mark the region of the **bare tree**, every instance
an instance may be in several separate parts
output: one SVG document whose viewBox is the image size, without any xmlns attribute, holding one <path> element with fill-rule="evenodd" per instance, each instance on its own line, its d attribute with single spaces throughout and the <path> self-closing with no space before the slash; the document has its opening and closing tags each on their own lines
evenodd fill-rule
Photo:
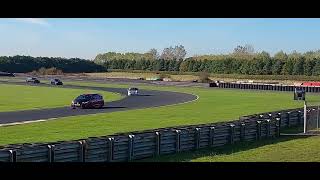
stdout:
<svg viewBox="0 0 320 180">
<path fill-rule="evenodd" d="M 234 49 L 234 53 L 237 54 L 252 54 L 254 53 L 254 49 L 252 45 L 246 44 L 245 46 L 241 46 L 239 45 Z"/>
<path fill-rule="evenodd" d="M 187 53 L 184 47 L 185 46 L 179 45 L 181 46 L 175 46 L 174 51 L 174 53 L 176 60 L 184 59 Z"/>
<path fill-rule="evenodd" d="M 169 48 L 164 48 L 164 49 L 160 57 L 161 59 L 168 60 L 177 60 L 184 59 L 187 53 L 185 49 L 184 50 L 184 46 L 180 45 L 181 46 L 175 46 L 174 49 L 171 45 Z"/>
<path fill-rule="evenodd" d="M 156 59 L 154 60 L 159 59 L 159 55 L 156 49 L 155 48 L 151 48 L 153 49 L 150 49 L 147 53 L 151 54 L 153 59 Z"/>
<path fill-rule="evenodd" d="M 252 45 L 248 44 L 246 44 L 245 47 L 246 53 L 253 54 L 254 53 L 254 49 Z"/>
<path fill-rule="evenodd" d="M 164 48 L 162 53 L 160 57 L 161 59 L 168 60 L 174 59 L 174 51 L 172 47 L 171 46 L 168 48 Z"/>
</svg>

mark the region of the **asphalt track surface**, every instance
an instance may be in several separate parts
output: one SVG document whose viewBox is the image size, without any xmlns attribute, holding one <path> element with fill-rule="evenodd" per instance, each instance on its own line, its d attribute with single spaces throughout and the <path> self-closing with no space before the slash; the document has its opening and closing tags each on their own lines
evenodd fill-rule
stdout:
<svg viewBox="0 0 320 180">
<path fill-rule="evenodd" d="M 135 109 L 139 109 L 169 105 L 184 103 L 192 101 L 197 99 L 197 96 L 190 94 L 183 93 L 177 92 L 161 91 L 153 90 L 139 90 L 140 95 L 136 96 L 127 96 L 127 89 L 121 88 L 97 87 L 93 87 L 73 85 L 65 85 L 57 87 L 62 88 L 85 89 L 97 90 L 118 93 L 126 97 L 120 100 L 110 102 L 106 102 L 104 107 L 101 109 L 72 109 L 69 104 L 65 106 L 67 107 L 62 107 L 46 109 L 30 110 L 17 111 L 13 112 L 0 112 L 0 124 L 8 124 L 17 123 L 40 120 L 47 120 L 64 117 L 73 116 L 94 114 L 101 113 L 107 113 L 119 111 L 123 111 Z M 2 82 L 2 84 L 6 84 L 27 85 L 23 82 Z M 52 87 L 52 85 L 44 84 L 27 84 L 30 86 L 37 86 Z M 75 97 L 79 95 L 76 93 Z"/>
</svg>

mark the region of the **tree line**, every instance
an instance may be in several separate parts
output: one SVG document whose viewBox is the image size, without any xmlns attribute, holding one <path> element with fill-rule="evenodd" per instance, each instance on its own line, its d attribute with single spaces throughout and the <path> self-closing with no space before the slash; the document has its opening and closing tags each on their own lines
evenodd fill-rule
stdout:
<svg viewBox="0 0 320 180">
<path fill-rule="evenodd" d="M 136 60 L 134 61 L 145 60 L 182 60 L 186 57 L 187 52 L 184 47 L 185 46 L 179 45 L 174 46 L 176 47 L 169 46 L 171 47 L 166 48 L 165 47 L 160 55 L 157 50 L 153 48 L 148 51 L 149 52 L 143 53 L 139 53 L 131 52 L 125 53 L 109 52 L 101 54 L 99 54 L 95 57 L 94 62 L 98 64 L 104 64 L 109 62 L 107 61 L 122 60 Z"/>
<path fill-rule="evenodd" d="M 91 72 L 99 72 L 106 71 L 105 67 L 97 64 L 92 61 L 77 58 L 73 58 L 67 59 L 69 58 L 51 57 L 41 57 L 21 56 L 0 56 L 0 71 L 18 73 L 24 73 L 31 72 L 37 70 L 41 68 L 50 68 L 54 67 L 57 69 L 61 70 L 66 73 L 70 73 Z"/>
<path fill-rule="evenodd" d="M 320 75 L 320 51 L 310 51 L 302 54 L 295 51 L 291 53 L 287 54 L 282 51 L 278 52 L 272 57 L 266 52 L 264 51 L 260 53 L 244 54 L 240 54 L 234 53 L 226 55 L 210 55 L 198 56 L 192 57 L 187 59 L 181 64 L 180 71 L 190 71 L 194 72 L 201 71 L 207 71 L 212 73 L 231 74 L 259 75 L 304 75 L 309 76 L 313 75 L 315 76 Z"/>
<path fill-rule="evenodd" d="M 264 51 L 260 52 L 255 52 L 253 47 L 249 44 L 244 46 L 237 46 L 232 53 L 215 55 L 196 55 L 185 59 L 186 52 L 183 46 L 172 47 L 165 49 L 161 55 L 156 55 L 156 51 L 152 49 L 146 53 L 135 53 L 136 57 L 127 58 L 131 53 L 117 53 L 111 52 L 103 54 L 99 54 L 95 59 L 95 62 L 104 66 L 108 69 L 139 70 L 162 71 L 200 72 L 204 71 L 206 72 L 220 74 L 234 74 L 257 75 L 304 75 L 308 76 L 315 75 L 315 76 L 320 75 L 320 50 L 316 51 L 311 51 L 304 53 L 293 52 L 288 54 L 282 51 L 278 52 L 273 56 Z"/>
</svg>

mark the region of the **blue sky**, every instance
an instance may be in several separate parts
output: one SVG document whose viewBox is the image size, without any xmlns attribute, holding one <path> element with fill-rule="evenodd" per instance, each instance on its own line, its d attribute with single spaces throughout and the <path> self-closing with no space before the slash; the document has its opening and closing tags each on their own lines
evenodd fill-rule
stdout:
<svg viewBox="0 0 320 180">
<path fill-rule="evenodd" d="M 257 52 L 264 50 L 272 54 L 281 50 L 288 52 L 296 51 L 301 52 L 320 49 L 320 19 L 283 19 L 225 18 L 206 18 L 202 19 L 196 18 L 192 18 L 188 19 L 184 18 L 178 19 L 160 18 L 130 19 L 109 19 L 105 18 L 89 19 L 46 19 L 29 18 L 25 19 L 0 19 L 0 56 L 18 55 L 73 57 L 92 59 L 99 53 L 111 51 L 122 52 L 145 52 L 152 48 L 156 48 L 160 52 L 166 47 L 177 45 L 184 45 L 188 53 L 187 56 L 206 54 L 211 54 L 230 53 L 237 45 L 252 44 Z"/>
</svg>

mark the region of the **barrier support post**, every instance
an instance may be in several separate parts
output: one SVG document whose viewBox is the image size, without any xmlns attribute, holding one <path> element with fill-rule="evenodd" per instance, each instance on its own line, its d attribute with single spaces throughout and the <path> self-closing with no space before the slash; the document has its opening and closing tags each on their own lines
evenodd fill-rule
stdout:
<svg viewBox="0 0 320 180">
<path fill-rule="evenodd" d="M 230 124 L 230 144 L 234 144 L 234 137 L 235 125 L 234 124 Z"/>
<path fill-rule="evenodd" d="M 256 138 L 258 140 L 262 139 L 261 138 L 261 121 L 256 121 L 257 125 L 257 132 L 256 135 L 257 133 Z"/>
<path fill-rule="evenodd" d="M 160 132 L 155 132 L 156 138 L 155 137 L 156 143 L 156 148 L 155 155 L 158 156 L 159 156 L 161 151 L 160 152 L 161 148 L 161 136 Z"/>
<path fill-rule="evenodd" d="M 115 138 L 111 137 L 107 139 L 107 143 L 109 144 L 108 150 L 107 153 L 108 151 L 107 158 L 107 162 L 112 162 L 113 160 L 114 146 L 114 139 Z"/>
<path fill-rule="evenodd" d="M 181 131 L 179 130 L 175 130 L 176 134 L 176 152 L 180 152 L 180 135 Z"/>
<path fill-rule="evenodd" d="M 16 162 L 16 158 L 17 160 L 16 155 L 16 151 L 14 150 L 9 150 L 10 155 L 9 160 L 11 162 Z"/>
<path fill-rule="evenodd" d="M 200 136 L 201 128 L 195 128 L 195 149 L 199 149 L 200 147 Z"/>
<path fill-rule="evenodd" d="M 214 143 L 215 133 L 215 127 L 210 127 L 210 131 L 209 136 L 210 140 L 209 138 L 209 146 L 212 147 Z"/>
<path fill-rule="evenodd" d="M 129 145 L 128 150 L 128 159 L 130 162 L 133 158 L 134 154 L 134 135 L 129 135 L 128 138 L 129 136 L 129 140 L 128 147 Z"/>
<path fill-rule="evenodd" d="M 281 121 L 281 118 L 276 118 L 276 137 L 280 137 Z"/>
<path fill-rule="evenodd" d="M 240 128 L 240 141 L 242 141 L 242 143 L 245 139 L 245 123 L 241 123 Z"/>
</svg>

